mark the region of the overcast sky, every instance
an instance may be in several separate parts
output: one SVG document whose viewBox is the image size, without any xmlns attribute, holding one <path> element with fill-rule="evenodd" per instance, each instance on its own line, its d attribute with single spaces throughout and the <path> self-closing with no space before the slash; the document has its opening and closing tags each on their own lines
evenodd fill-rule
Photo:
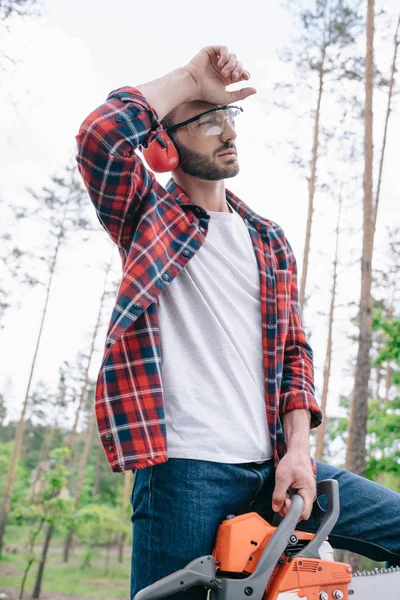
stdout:
<svg viewBox="0 0 400 600">
<path fill-rule="evenodd" d="M 1 197 L 8 202 L 28 202 L 26 186 L 37 189 L 46 184 L 51 173 L 62 168 L 75 151 L 74 137 L 84 117 L 103 101 L 111 90 L 124 85 L 135 85 L 155 78 L 188 62 L 199 49 L 209 44 L 223 43 L 240 58 L 252 75 L 250 82 L 259 92 L 244 102 L 237 143 L 242 172 L 227 185 L 258 213 L 280 223 L 293 247 L 301 270 L 308 197 L 306 180 L 277 148 L 279 141 L 290 138 L 290 128 L 304 126 L 303 120 L 295 121 L 274 106 L 274 83 L 290 73 L 277 57 L 277 51 L 290 44 L 291 36 L 295 34 L 290 16 L 276 0 L 244 2 L 235 0 L 226 3 L 204 0 L 200 3 L 154 0 L 149 4 L 123 0 L 116 2 L 100 0 L 47 0 L 41 18 L 13 24 L 2 42 L 6 52 L 19 63 L 2 76 L 0 123 Z M 90 214 L 98 233 L 86 244 L 78 244 L 62 254 L 45 328 L 35 378 L 45 378 L 54 386 L 62 359 L 73 360 L 78 350 L 83 350 L 96 318 L 103 281 L 104 266 L 110 247 L 91 209 Z M 21 293 L 21 308 L 7 312 L 0 350 L 0 391 L 6 392 L 12 418 L 17 417 L 25 390 L 43 303 L 43 288 L 29 294 Z M 328 311 L 334 241 L 335 211 L 324 204 L 323 194 L 316 198 L 316 226 L 313 232 L 310 290 L 315 290 L 305 317 L 315 354 L 317 389 L 321 390 L 321 375 L 325 355 L 326 321 L 317 311 Z M 400 173 L 394 131 L 400 131 L 400 109 L 392 113 L 376 242 L 379 252 L 383 254 L 386 226 L 400 225 L 399 210 Z M 339 393 L 350 393 L 352 380 L 344 375 L 354 351 L 346 337 L 349 327 L 349 310 L 338 308 L 330 411 L 336 411 Z M 358 300 L 359 288 L 357 254 L 352 258 L 354 269 L 342 279 L 340 301 Z M 344 229 L 359 228 L 363 214 L 355 197 L 354 206 L 346 210 Z M 19 233 L 20 241 L 33 246 L 45 232 L 27 227 Z M 384 2 L 387 11 L 394 16 L 398 0 Z M 384 115 L 382 101 L 376 110 L 378 128 Z M 91 375 L 96 378 L 101 356 L 98 351 Z M 104 340 L 106 323 L 99 338 L 99 350 Z M 304 137 L 307 143 L 311 133 L 308 127 Z M 10 222 L 3 215 L 2 228 Z M 118 276 L 119 265 L 116 259 L 114 271 Z"/>
</svg>

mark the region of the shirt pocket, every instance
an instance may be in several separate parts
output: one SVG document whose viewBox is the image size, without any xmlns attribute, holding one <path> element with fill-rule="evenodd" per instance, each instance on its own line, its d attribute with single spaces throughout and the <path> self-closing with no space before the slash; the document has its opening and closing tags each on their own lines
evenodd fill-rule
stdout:
<svg viewBox="0 0 400 600">
<path fill-rule="evenodd" d="M 288 332 L 291 307 L 291 288 L 292 272 L 289 270 L 275 270 L 276 288 L 276 304 L 277 308 L 276 312 L 277 316 L 277 335 L 278 351 L 279 349 L 279 344 L 283 346 Z"/>
</svg>

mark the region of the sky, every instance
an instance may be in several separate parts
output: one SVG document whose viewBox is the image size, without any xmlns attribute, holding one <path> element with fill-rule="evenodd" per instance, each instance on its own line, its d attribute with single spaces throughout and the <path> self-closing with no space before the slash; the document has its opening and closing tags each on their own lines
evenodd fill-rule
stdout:
<svg viewBox="0 0 400 600">
<path fill-rule="evenodd" d="M 291 115 L 275 107 L 274 83 L 290 75 L 289 67 L 281 62 L 277 54 L 297 34 L 289 13 L 276 0 L 220 3 L 205 0 L 197 5 L 178 0 L 163 1 L 155 0 L 149 5 L 123 0 L 113 3 L 102 0 L 48 0 L 43 4 L 42 17 L 11 24 L 9 33 L 2 36 L 1 44 L 7 54 L 18 62 L 3 75 L 0 96 L 0 196 L 5 202 L 29 204 L 28 186 L 37 190 L 48 182 L 50 174 L 62 168 L 75 152 L 74 138 L 82 121 L 113 89 L 126 85 L 134 86 L 156 78 L 186 63 L 205 45 L 221 43 L 235 53 L 251 73 L 250 83 L 259 92 L 242 103 L 244 112 L 238 125 L 238 148 L 241 171 L 227 186 L 257 212 L 282 226 L 296 254 L 300 273 L 304 241 L 308 196 L 307 181 L 280 150 L 281 143 L 295 133 L 311 145 L 311 132 L 306 120 L 299 118 L 301 104 Z M 43 378 L 56 386 L 58 369 L 62 360 L 73 360 L 78 351 L 85 349 L 96 319 L 110 245 L 88 202 L 88 212 L 96 233 L 85 243 L 77 240 L 62 252 L 43 334 L 34 381 Z M 0 391 L 6 395 L 10 418 L 17 418 L 25 392 L 44 300 L 43 287 L 27 293 L 21 288 L 18 292 L 19 304 L 8 311 L 1 331 L 0 360 Z M 322 194 L 317 194 L 310 269 L 310 300 L 304 316 L 315 356 L 317 396 L 322 388 L 322 371 L 325 355 L 327 313 L 330 293 L 336 211 Z M 359 189 L 345 211 L 343 227 L 348 233 L 354 230 L 355 245 L 346 240 L 342 252 L 349 264 L 344 267 L 339 286 L 340 295 L 334 339 L 334 364 L 328 411 L 336 415 L 339 394 L 349 394 L 351 390 L 351 364 L 355 349 L 346 338 L 350 328 L 348 301 L 358 301 L 361 210 Z M 400 130 L 400 111 L 397 107 L 392 114 L 376 240 L 377 257 L 383 256 L 387 226 L 400 225 L 398 206 L 400 176 L 394 131 Z M 27 246 L 35 246 L 45 238 L 47 231 L 29 224 L 15 232 L 16 239 Z M 91 376 L 96 379 L 107 323 L 106 318 L 99 336 L 98 350 L 91 368 Z M 382 97 L 376 104 L 377 146 L 384 113 L 384 102 Z M 383 3 L 389 15 L 395 15 L 397 0 Z M 11 225 L 7 213 L 1 217 L 2 229 Z M 118 280 L 120 269 L 116 256 L 113 271 Z M 328 96 L 325 106 L 334 109 Z"/>
</svg>

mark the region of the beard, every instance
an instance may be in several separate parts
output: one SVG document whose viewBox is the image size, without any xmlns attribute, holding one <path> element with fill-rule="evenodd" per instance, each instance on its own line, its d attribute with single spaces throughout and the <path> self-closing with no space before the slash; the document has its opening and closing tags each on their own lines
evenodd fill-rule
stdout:
<svg viewBox="0 0 400 600">
<path fill-rule="evenodd" d="M 226 161 L 224 166 L 220 166 L 216 164 L 215 160 L 208 156 L 190 149 L 180 143 L 179 144 L 175 141 L 179 154 L 179 166 L 182 170 L 185 173 L 203 180 L 215 181 L 233 177 L 237 175 L 239 171 L 239 166 L 235 157 Z M 223 150 L 219 150 L 221 153 Z"/>
</svg>

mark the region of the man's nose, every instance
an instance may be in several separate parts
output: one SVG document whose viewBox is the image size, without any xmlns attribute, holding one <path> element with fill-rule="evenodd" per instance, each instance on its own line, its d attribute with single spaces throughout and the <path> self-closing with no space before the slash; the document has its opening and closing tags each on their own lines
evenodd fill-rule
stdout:
<svg viewBox="0 0 400 600">
<path fill-rule="evenodd" d="M 229 122 L 227 119 L 224 124 L 224 128 L 223 131 L 220 136 L 221 141 L 235 140 L 237 138 L 237 134 L 235 130 Z"/>
</svg>

